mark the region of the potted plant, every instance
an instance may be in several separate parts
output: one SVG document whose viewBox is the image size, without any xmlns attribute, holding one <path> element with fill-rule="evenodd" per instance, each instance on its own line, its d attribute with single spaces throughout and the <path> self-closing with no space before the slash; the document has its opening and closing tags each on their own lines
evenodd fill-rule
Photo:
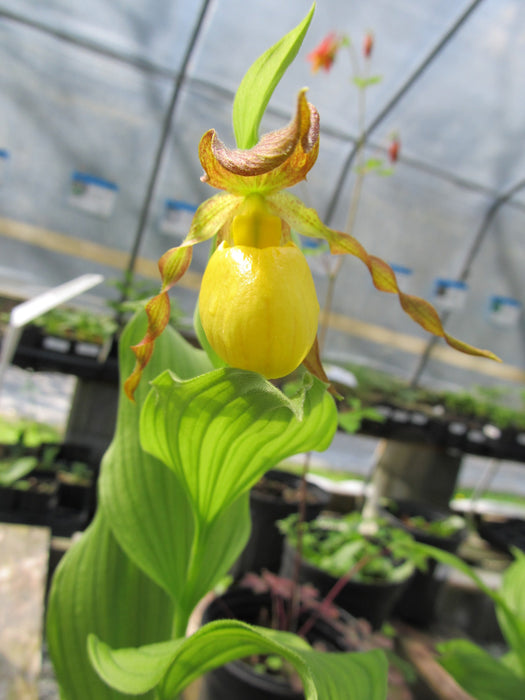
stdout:
<svg viewBox="0 0 525 700">
<path fill-rule="evenodd" d="M 14 363 L 22 367 L 29 367 L 39 370 L 57 370 L 87 379 L 99 379 L 112 381 L 116 379 L 117 368 L 116 357 L 111 355 L 112 339 L 118 328 L 116 321 L 109 315 L 82 309 L 59 307 L 48 312 L 35 320 L 24 328 L 13 359 Z"/>
<path fill-rule="evenodd" d="M 18 507 L 19 511 L 18 516 L 24 523 L 35 525 L 43 525 L 48 524 L 48 519 L 56 501 L 57 485 L 55 480 L 46 475 L 42 476 L 38 476 L 35 474 L 16 481 L 13 487 L 19 491 Z"/>
<path fill-rule="evenodd" d="M 419 502 L 403 499 L 384 499 L 381 508 L 382 514 L 396 527 L 404 529 L 417 541 L 455 554 L 468 532 L 466 521 L 459 515 L 450 510 Z M 424 569 L 418 569 L 409 585 L 396 604 L 395 611 L 401 618 L 413 624 L 428 625 L 433 621 L 436 596 L 441 582 L 436 574 L 437 562 L 430 559 Z"/>
<path fill-rule="evenodd" d="M 395 654 L 393 639 L 373 630 L 366 620 L 355 618 L 330 601 L 322 600 L 318 592 L 311 584 L 297 585 L 291 580 L 264 570 L 261 574 L 247 573 L 238 585 L 213 598 L 203 610 L 202 622 L 233 618 L 248 623 L 283 631 L 296 630 L 300 639 L 305 639 L 313 647 L 329 653 L 345 651 L 359 652 L 382 649 L 389 660 L 389 697 L 411 698 L 409 684 L 414 678 L 410 668 Z M 232 662 L 207 674 L 204 679 L 204 687 L 207 700 L 243 700 L 248 697 L 255 700 L 304 700 L 302 684 L 295 670 L 279 656 L 255 654 L 249 657 Z"/>
<path fill-rule="evenodd" d="M 379 629 L 386 620 L 414 573 L 415 569 L 411 536 L 381 520 L 370 521 L 364 520 L 358 511 L 341 517 L 321 516 L 308 523 L 300 523 L 295 515 L 279 523 L 285 536 L 285 552 L 281 573 L 285 576 L 292 576 L 300 536 L 301 542 L 300 581 L 312 583 L 324 596 L 328 596 L 344 609 L 356 617 L 363 617 L 369 621 L 374 629 Z"/>
<path fill-rule="evenodd" d="M 439 662 L 465 690 L 478 700 L 487 700 L 496 697 L 506 700 L 518 700 L 522 697 L 525 684 L 525 618 L 523 602 L 523 592 L 525 588 L 525 554 L 514 549 L 515 559 L 505 572 L 500 590 L 492 591 L 483 585 L 471 572 L 470 575 L 494 602 L 501 631 L 509 649 L 501 658 L 497 658 L 469 640 L 461 639 L 444 642 L 437 646 Z M 460 567 L 460 562 L 455 561 L 450 555 L 447 563 Z M 468 568 L 463 565 L 463 569 L 468 573 Z"/>
<path fill-rule="evenodd" d="M 161 258 L 162 289 L 127 326 L 120 340 L 119 359 L 122 380 L 114 438 L 103 458 L 98 487 L 98 508 L 92 523 L 61 561 L 55 573 L 48 601 L 47 640 L 63 698 L 108 700 L 139 694 L 146 699 L 173 700 L 198 676 L 247 654 L 278 654 L 295 667 L 303 683 L 305 699 L 385 700 L 387 663 L 381 650 L 330 655 L 311 648 L 296 636 L 231 619 L 212 621 L 187 637 L 188 622 L 198 602 L 221 581 L 246 544 L 249 531 L 249 491 L 270 467 L 293 455 L 327 448 L 337 428 L 337 410 L 318 357 L 316 337 L 319 307 L 306 259 L 290 239 L 290 229 L 327 240 L 335 253 L 355 254 L 369 267 L 377 288 L 404 296 L 392 283 L 391 268 L 346 234 L 325 227 L 314 212 L 282 189 L 302 181 L 316 160 L 319 142 L 318 115 L 301 90 L 291 124 L 258 141 L 258 130 L 268 99 L 302 42 L 313 13 L 313 6 L 304 21 L 255 62 L 243 80 L 234 103 L 234 124 L 238 149 L 227 150 L 212 129 L 202 136 L 199 151 L 208 184 L 222 190 L 199 206 L 186 239 Z M 201 285 L 196 325 L 205 352 L 194 348 L 169 326 L 169 290 L 189 268 L 193 245 L 216 236 L 218 245 L 210 259 Z M 414 319 L 458 347 L 458 341 L 445 334 L 436 313 L 429 321 L 428 304 L 412 295 L 408 309 Z M 304 361 L 307 367 L 297 392 L 289 398 L 268 380 L 294 371 Z M 461 343 L 465 352 L 490 355 Z M 245 254 L 251 265 L 239 264 Z"/>
<path fill-rule="evenodd" d="M 326 491 L 311 483 L 305 483 L 306 494 L 303 494 L 301 478 L 284 470 L 272 469 L 266 473 L 250 491 L 250 504 L 251 528 L 250 537 L 246 546 L 233 568 L 232 575 L 236 578 L 247 572 L 259 572 L 265 570 L 277 573 L 281 564 L 284 539 L 277 522 L 298 511 L 301 499 L 305 497 L 305 519 L 310 520 L 316 517 L 329 502 L 330 496 Z"/>
<path fill-rule="evenodd" d="M 525 648 L 523 592 L 525 588 L 525 555 L 517 549 L 513 551 L 514 559 L 504 572 L 501 586 L 495 591 L 484 582 L 477 572 L 455 554 L 424 544 L 419 544 L 421 550 L 447 567 L 455 568 L 473 581 L 480 590 L 493 601 L 499 626 L 507 649 L 499 657 L 480 647 L 468 639 L 454 639 L 441 642 L 428 648 L 428 638 L 424 649 L 420 644 L 414 644 L 406 629 L 400 628 L 400 647 L 419 667 L 423 679 L 436 678 L 450 687 L 450 677 L 467 693 L 466 697 L 478 700 L 518 700 L 522 697 L 525 678 Z M 436 662 L 449 674 L 449 678 L 435 672 Z M 463 697 L 458 690 L 457 697 Z"/>
<path fill-rule="evenodd" d="M 18 491 L 14 486 L 17 482 L 33 471 L 37 463 L 37 458 L 33 456 L 24 456 L 18 457 L 13 457 L 0 460 L 0 511 L 11 513 L 17 509 L 18 505 Z"/>
</svg>

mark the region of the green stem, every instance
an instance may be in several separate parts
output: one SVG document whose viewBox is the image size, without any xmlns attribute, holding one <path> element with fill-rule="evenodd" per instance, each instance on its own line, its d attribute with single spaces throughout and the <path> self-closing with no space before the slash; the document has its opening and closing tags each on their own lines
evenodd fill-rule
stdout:
<svg viewBox="0 0 525 700">
<path fill-rule="evenodd" d="M 189 621 L 190 615 L 179 606 L 178 606 L 175 612 L 172 624 L 172 639 L 177 639 L 181 638 L 185 636 Z"/>
<path fill-rule="evenodd" d="M 311 453 L 307 453 L 305 457 L 301 478 L 300 489 L 298 521 L 297 526 L 297 539 L 292 580 L 291 605 L 288 631 L 295 631 L 298 621 L 300 605 L 300 586 L 299 581 L 302 556 L 303 524 L 306 520 L 307 490 L 307 476 L 309 469 Z"/>
<path fill-rule="evenodd" d="M 200 544 L 202 540 L 203 530 L 201 524 L 194 516 L 194 534 L 186 575 L 186 579 L 184 589 L 192 591 L 192 581 L 196 580 L 199 574 L 199 569 L 202 563 L 199 556 L 201 547 Z M 188 605 L 185 600 L 179 600 L 175 610 L 172 625 L 172 639 L 176 639 L 185 637 L 190 617 L 193 611 Z"/>
<path fill-rule="evenodd" d="M 347 234 L 351 235 L 354 228 L 365 175 L 364 170 L 364 147 L 366 140 L 365 122 L 366 108 L 366 88 L 361 86 L 358 90 L 358 131 L 359 135 L 356 145 L 357 174 L 351 197 L 345 228 Z M 343 255 L 336 259 L 333 269 L 328 273 L 328 283 L 322 311 L 318 342 L 320 355 L 323 353 L 335 291 L 335 285 L 344 261 Z M 354 76 L 358 76 L 360 71 L 358 59 L 352 43 L 348 47 Z M 368 60 L 365 64 L 365 73 L 368 74 Z"/>
</svg>

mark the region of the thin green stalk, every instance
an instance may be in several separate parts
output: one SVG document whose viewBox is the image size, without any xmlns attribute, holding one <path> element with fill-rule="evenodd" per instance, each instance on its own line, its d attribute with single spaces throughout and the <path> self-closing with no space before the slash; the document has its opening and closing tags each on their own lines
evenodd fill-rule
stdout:
<svg viewBox="0 0 525 700">
<path fill-rule="evenodd" d="M 366 87 L 358 87 L 358 131 L 359 135 L 356 144 L 357 175 L 352 191 L 350 203 L 344 230 L 347 234 L 351 234 L 354 228 L 365 175 L 364 168 L 364 147 L 366 140 L 365 120 L 366 110 Z M 336 259 L 334 267 L 328 271 L 328 283 L 322 311 L 318 342 L 320 355 L 322 355 L 325 345 L 329 322 L 329 318 L 333 303 L 336 282 L 341 270 L 344 260 L 343 255 Z M 348 47 L 354 77 L 359 76 L 360 68 L 356 53 L 353 47 L 350 43 Z M 368 71 L 368 61 L 365 61 L 365 76 Z"/>
<path fill-rule="evenodd" d="M 186 575 L 186 588 L 188 588 L 188 582 L 190 582 L 199 575 L 199 569 L 202 563 L 199 554 L 201 549 L 200 545 L 203 533 L 201 525 L 194 514 L 194 535 Z M 187 604 L 182 606 L 180 601 L 176 607 L 172 624 L 172 638 L 175 639 L 185 637 L 190 617 L 194 610 L 188 608 Z"/>
<path fill-rule="evenodd" d="M 297 626 L 300 606 L 300 587 L 299 583 L 301 562 L 302 558 L 302 536 L 303 524 L 306 520 L 307 490 L 307 479 L 310 463 L 311 453 L 307 453 L 305 459 L 301 476 L 298 519 L 297 530 L 297 539 L 296 550 L 294 560 L 294 567 L 292 579 L 292 587 L 290 611 L 290 618 L 288 627 L 289 631 L 295 631 Z"/>
</svg>

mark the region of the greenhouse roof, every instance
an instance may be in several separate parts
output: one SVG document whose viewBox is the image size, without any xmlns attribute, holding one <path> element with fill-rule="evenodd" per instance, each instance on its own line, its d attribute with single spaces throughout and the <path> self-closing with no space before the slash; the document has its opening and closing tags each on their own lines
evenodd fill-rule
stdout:
<svg viewBox="0 0 525 700">
<path fill-rule="evenodd" d="M 447 331 L 475 345 L 493 350 L 503 361 L 502 365 L 459 355 L 433 339 L 402 313 L 396 298 L 375 291 L 365 267 L 356 259 L 346 260 L 337 283 L 326 353 L 332 360 L 358 359 L 422 381 L 466 384 L 473 382 L 522 384 L 525 335 L 522 306 L 525 300 L 525 150 L 521 147 L 525 130 L 525 5 L 519 0 L 451 0 L 351 2 L 344 0 L 319 0 L 304 44 L 276 90 L 263 121 L 263 130 L 278 128 L 290 119 L 300 87 L 309 86 L 308 99 L 318 108 L 321 119 L 321 146 L 318 162 L 297 192 L 333 228 L 344 229 L 361 159 L 381 160 L 390 175 L 371 172 L 364 178 L 353 233 L 370 252 L 381 256 L 396 269 L 400 288 L 430 300 L 440 311 Z M 101 272 L 110 280 L 132 265 L 140 276 L 155 278 L 157 257 L 180 241 L 195 208 L 213 192 L 199 180 L 202 172 L 197 153 L 200 136 L 213 127 L 227 144 L 234 145 L 231 117 L 234 93 L 250 64 L 307 14 L 310 0 L 203 0 L 133 0 L 128 3 L 0 0 L 0 234 L 2 241 L 0 276 L 4 288 L 11 279 L 31 285 L 53 286 L 84 272 Z M 366 106 L 360 110 L 350 51 L 341 51 L 330 71 L 313 74 L 307 56 L 330 31 L 349 36 L 361 75 L 381 77 L 366 89 Z M 190 315 L 209 251 L 205 244 L 195 255 L 191 273 L 172 294 Z M 312 256 L 311 261 L 321 303 L 328 287 L 324 258 Z M 363 68 L 362 41 L 369 32 L 373 37 L 373 52 Z M 389 163 L 389 147 L 395 134 L 401 144 L 398 162 Z M 358 147 L 363 134 L 367 142 L 361 157 Z"/>
</svg>

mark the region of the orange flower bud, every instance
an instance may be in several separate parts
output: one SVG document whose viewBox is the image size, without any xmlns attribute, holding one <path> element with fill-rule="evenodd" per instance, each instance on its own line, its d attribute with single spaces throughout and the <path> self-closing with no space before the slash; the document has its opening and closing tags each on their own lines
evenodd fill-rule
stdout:
<svg viewBox="0 0 525 700">
<path fill-rule="evenodd" d="M 393 135 L 390 142 L 388 150 L 389 159 L 391 163 L 397 162 L 399 155 L 400 148 L 401 146 L 399 138 L 397 135 Z"/>
<path fill-rule="evenodd" d="M 369 58 L 373 50 L 374 44 L 374 35 L 370 32 L 366 32 L 363 42 L 363 54 L 365 58 Z"/>
</svg>

